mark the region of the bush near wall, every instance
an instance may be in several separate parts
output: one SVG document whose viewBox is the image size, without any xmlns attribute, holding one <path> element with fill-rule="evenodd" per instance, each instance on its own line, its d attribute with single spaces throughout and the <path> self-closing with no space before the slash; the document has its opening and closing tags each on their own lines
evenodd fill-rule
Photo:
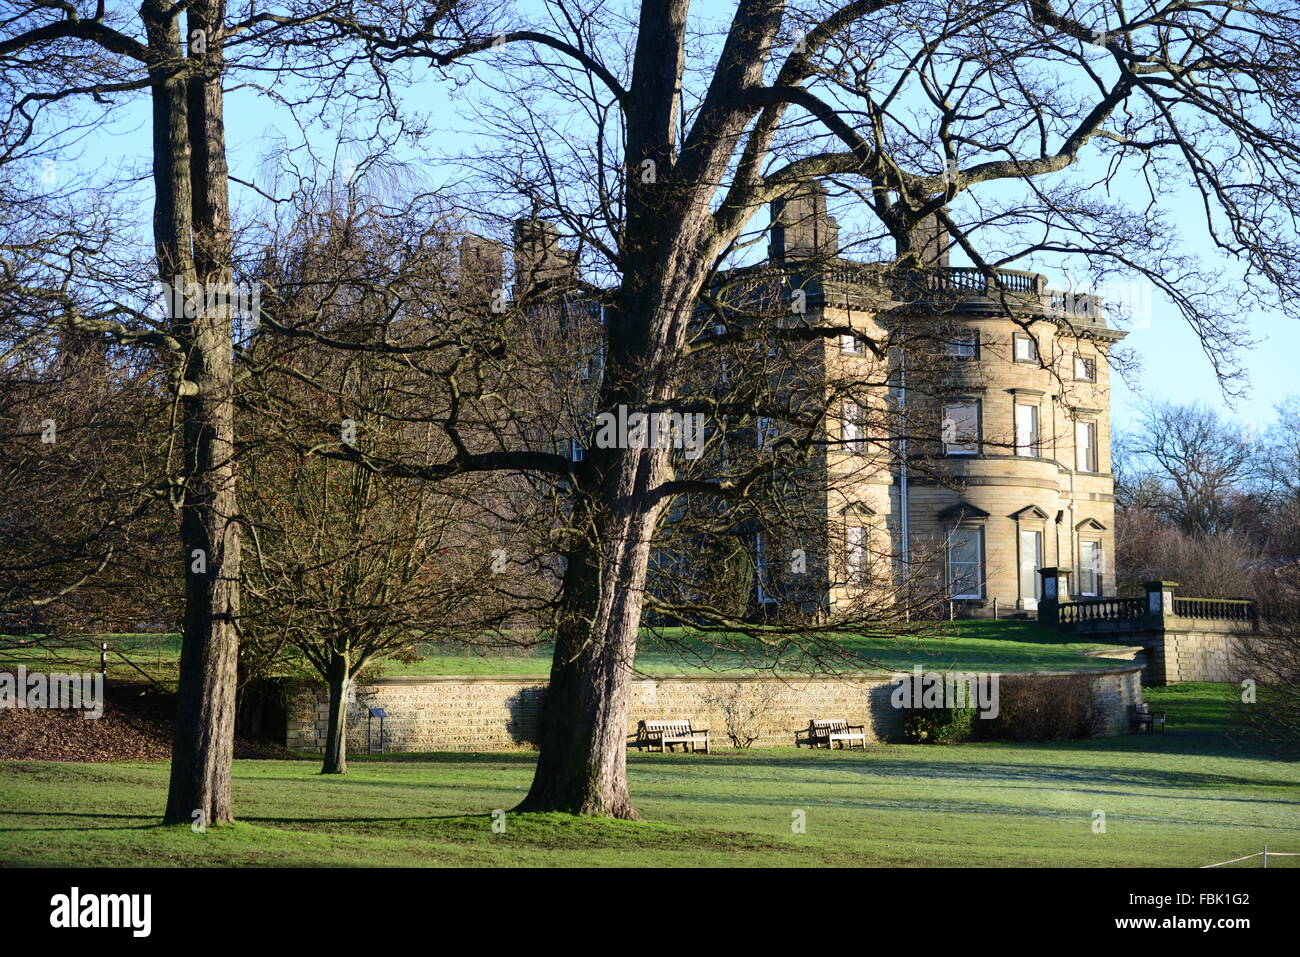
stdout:
<svg viewBox="0 0 1300 957">
<path fill-rule="evenodd" d="M 903 700 L 913 702 L 913 707 L 903 708 L 902 731 L 905 740 L 912 743 L 937 744 L 943 745 L 959 743 L 973 739 L 976 709 L 972 707 L 923 707 L 919 705 L 926 693 L 924 682 L 911 680 L 910 696 Z M 959 700 L 952 703 L 963 703 Z"/>
<path fill-rule="evenodd" d="M 1050 676 L 1010 676 L 1002 675 L 999 686 L 999 711 L 995 718 L 975 720 L 975 736 L 980 739 L 1018 742 L 1090 739 L 1099 732 L 1100 717 L 1089 679 L 1086 675 Z"/>
<path fill-rule="evenodd" d="M 906 740 L 913 743 L 944 744 L 954 744 L 970 740 L 973 735 L 973 726 L 976 721 L 976 710 L 972 708 L 912 708 L 906 710 L 903 720 L 903 733 Z"/>
</svg>

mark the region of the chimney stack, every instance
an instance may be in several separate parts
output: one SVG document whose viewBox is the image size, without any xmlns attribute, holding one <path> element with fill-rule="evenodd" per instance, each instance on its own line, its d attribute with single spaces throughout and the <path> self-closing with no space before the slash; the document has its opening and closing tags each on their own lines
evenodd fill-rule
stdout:
<svg viewBox="0 0 1300 957">
<path fill-rule="evenodd" d="M 911 235 L 911 247 L 923 267 L 931 268 L 936 267 L 945 269 L 949 267 L 949 235 L 936 214 L 932 214 L 922 219 L 913 229 Z"/>
<path fill-rule="evenodd" d="M 794 193 L 772 202 L 770 209 L 771 219 L 769 259 L 780 262 L 790 259 L 805 259 L 820 256 L 829 258 L 838 254 L 839 223 L 827 211 L 827 191 L 821 183 L 815 181 L 800 186 Z"/>
<path fill-rule="evenodd" d="M 459 267 L 459 288 L 461 300 L 466 308 L 477 310 L 490 309 L 496 291 L 504 286 L 504 245 L 472 233 L 466 233 L 461 238 L 458 251 Z"/>
<path fill-rule="evenodd" d="M 575 253 L 560 247 L 558 231 L 552 223 L 536 218 L 523 218 L 514 223 L 514 295 L 517 300 L 532 287 L 568 287 L 576 281 L 577 266 Z"/>
</svg>

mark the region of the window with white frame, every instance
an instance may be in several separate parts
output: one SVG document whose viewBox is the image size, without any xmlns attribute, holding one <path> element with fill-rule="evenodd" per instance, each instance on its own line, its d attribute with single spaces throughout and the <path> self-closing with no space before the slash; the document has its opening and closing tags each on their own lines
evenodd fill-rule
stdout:
<svg viewBox="0 0 1300 957">
<path fill-rule="evenodd" d="M 1081 596 L 1096 597 L 1101 595 L 1103 566 L 1102 547 L 1100 541 L 1090 540 L 1082 540 L 1079 545 L 1080 555 L 1079 587 Z"/>
<path fill-rule="evenodd" d="M 777 428 L 776 421 L 770 417 L 760 416 L 756 422 L 757 444 L 758 448 L 762 449 L 772 444 L 777 439 Z"/>
<path fill-rule="evenodd" d="M 867 568 L 868 530 L 866 526 L 858 525 L 847 525 L 845 532 L 845 556 L 846 578 L 847 582 L 852 585 L 860 585 L 865 581 Z"/>
<path fill-rule="evenodd" d="M 1083 472 L 1098 472 L 1098 466 L 1097 449 L 1096 445 L 1097 427 L 1095 422 L 1088 421 L 1076 422 L 1075 430 L 1076 462 L 1076 470 Z"/>
<path fill-rule="evenodd" d="M 1021 362 L 1037 362 L 1040 358 L 1036 339 L 1029 334 L 1017 333 L 1013 337 L 1014 353 L 1014 361 Z"/>
<path fill-rule="evenodd" d="M 584 447 L 580 445 L 577 439 L 570 439 L 569 446 L 569 456 L 571 461 L 575 463 L 585 460 L 585 451 Z"/>
<path fill-rule="evenodd" d="M 1042 565 L 1043 535 L 1042 530 L 1027 530 L 1023 529 L 1019 532 L 1020 590 L 1021 607 L 1027 609 L 1036 609 L 1041 596 L 1041 577 L 1038 572 Z"/>
<path fill-rule="evenodd" d="M 1039 408 L 1038 404 L 1022 403 L 1015 403 L 1016 454 L 1020 456 L 1037 457 L 1040 453 L 1039 422 Z"/>
<path fill-rule="evenodd" d="M 851 334 L 842 334 L 840 337 L 840 349 L 842 353 L 861 354 L 864 350 L 864 344 L 860 338 Z"/>
<path fill-rule="evenodd" d="M 842 438 L 845 452 L 855 455 L 861 455 L 864 450 L 864 411 L 857 403 L 845 402 L 843 408 L 842 431 Z"/>
<path fill-rule="evenodd" d="M 942 438 L 945 453 L 951 455 L 971 455 L 979 453 L 980 431 L 980 405 L 978 401 L 947 402 L 943 407 Z"/>
<path fill-rule="evenodd" d="M 945 355 L 951 358 L 969 360 L 978 359 L 979 339 L 977 330 L 970 329 L 957 332 L 945 343 Z"/>
<path fill-rule="evenodd" d="M 1096 363 L 1094 358 L 1079 356 L 1075 356 L 1075 379 L 1079 381 L 1096 382 Z"/>
<path fill-rule="evenodd" d="M 977 527 L 960 527 L 953 530 L 948 537 L 947 556 L 949 594 L 952 599 L 978 599 L 983 597 L 983 541 L 982 530 Z"/>
</svg>

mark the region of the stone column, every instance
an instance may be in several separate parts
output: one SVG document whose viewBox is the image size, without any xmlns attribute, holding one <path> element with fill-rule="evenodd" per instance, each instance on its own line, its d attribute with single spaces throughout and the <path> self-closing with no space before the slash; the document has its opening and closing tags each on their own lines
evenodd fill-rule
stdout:
<svg viewBox="0 0 1300 957">
<path fill-rule="evenodd" d="M 1150 637 L 1143 642 L 1147 649 L 1149 684 L 1164 685 L 1179 680 L 1176 640 L 1166 633 L 1166 619 L 1174 615 L 1174 597 L 1178 583 L 1171 581 L 1150 581 L 1144 583 L 1146 605 L 1142 625 L 1145 630 L 1150 632 Z"/>
<path fill-rule="evenodd" d="M 1146 595 L 1145 622 L 1150 627 L 1163 630 L 1166 616 L 1172 616 L 1174 612 L 1174 596 L 1178 583 L 1171 581 L 1151 581 L 1143 583 Z"/>
<path fill-rule="evenodd" d="M 1063 594 L 1068 594 L 1068 580 L 1069 570 L 1056 567 L 1041 567 L 1038 571 L 1042 579 L 1041 597 L 1038 606 L 1038 622 L 1055 628 L 1059 623 L 1059 606 Z"/>
</svg>

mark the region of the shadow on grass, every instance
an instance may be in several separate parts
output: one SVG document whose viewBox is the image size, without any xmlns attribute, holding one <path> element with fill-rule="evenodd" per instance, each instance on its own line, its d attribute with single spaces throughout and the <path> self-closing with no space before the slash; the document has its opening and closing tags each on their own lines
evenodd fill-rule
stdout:
<svg viewBox="0 0 1300 957">
<path fill-rule="evenodd" d="M 1058 787 L 1090 783 L 1102 787 L 1108 785 L 1141 785 L 1168 788 L 1236 787 L 1241 786 L 1299 788 L 1294 779 L 1233 775 L 1108 765 L 1032 764 L 979 760 L 980 751 L 968 751 L 971 760 L 934 760 L 919 758 L 915 760 L 874 754 L 869 750 L 855 761 L 849 758 L 827 761 L 825 755 L 803 759 L 765 754 L 760 757 L 698 756 L 697 765 L 702 771 L 720 768 L 771 768 L 788 772 L 794 769 L 826 773 L 846 772 L 867 777 L 914 778 L 924 780 L 962 780 L 978 782 L 1003 782 L 1008 788 L 1028 784 Z M 633 770 L 651 770 L 669 764 L 663 760 L 632 764 Z M 674 770 L 683 767 L 683 763 L 673 763 Z"/>
</svg>

